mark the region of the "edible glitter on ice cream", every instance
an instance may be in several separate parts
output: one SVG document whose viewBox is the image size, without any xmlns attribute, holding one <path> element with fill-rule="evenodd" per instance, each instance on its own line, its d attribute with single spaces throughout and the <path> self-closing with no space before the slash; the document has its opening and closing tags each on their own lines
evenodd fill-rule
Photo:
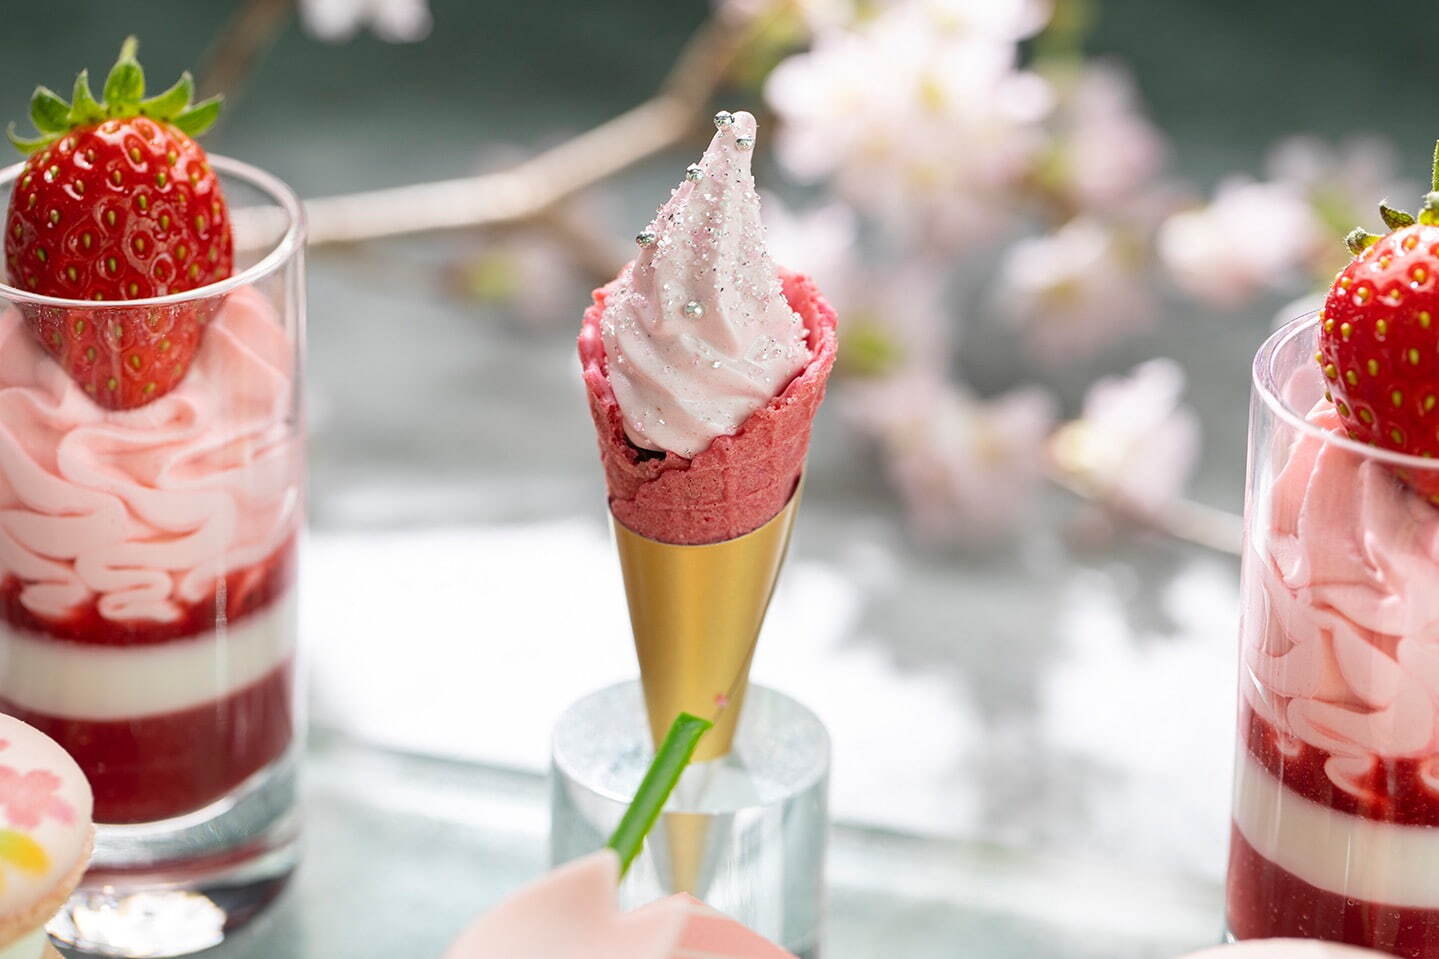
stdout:
<svg viewBox="0 0 1439 959">
<path fill-rule="evenodd" d="M 685 178 L 638 239 L 639 253 L 609 290 L 600 324 L 615 399 L 622 413 L 626 435 L 638 447 L 693 458 L 717 437 L 732 435 L 751 414 L 773 400 L 812 358 L 805 328 L 786 299 L 778 270 L 766 251 L 758 197 L 750 168 L 757 125 L 752 114 L 722 112 L 715 117 L 716 133 L 702 160 L 686 169 Z"/>
</svg>

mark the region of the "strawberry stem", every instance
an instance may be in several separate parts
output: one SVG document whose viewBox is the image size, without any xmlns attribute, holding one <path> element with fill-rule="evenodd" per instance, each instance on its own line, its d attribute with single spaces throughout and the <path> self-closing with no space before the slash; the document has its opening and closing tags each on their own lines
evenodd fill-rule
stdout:
<svg viewBox="0 0 1439 959">
<path fill-rule="evenodd" d="M 1439 141 L 1436 141 L 1432 170 L 1431 191 L 1435 192 L 1439 192 Z"/>
<path fill-rule="evenodd" d="M 32 138 L 18 136 L 12 123 L 7 130 L 8 139 L 25 155 L 42 149 L 73 130 L 96 124 L 108 118 L 125 118 L 142 115 L 174 125 L 192 137 L 201 135 L 213 125 L 221 107 L 221 97 L 214 97 L 197 104 L 192 102 L 193 81 L 187 72 L 167 91 L 145 100 L 145 79 L 143 69 L 136 58 L 139 42 L 135 36 L 129 36 L 123 42 L 116 62 L 106 78 L 101 101 L 96 100 L 90 86 L 87 71 L 81 71 L 75 81 L 71 102 L 67 103 L 56 93 L 43 86 L 37 87 L 31 99 L 30 114 L 38 135 Z"/>
</svg>

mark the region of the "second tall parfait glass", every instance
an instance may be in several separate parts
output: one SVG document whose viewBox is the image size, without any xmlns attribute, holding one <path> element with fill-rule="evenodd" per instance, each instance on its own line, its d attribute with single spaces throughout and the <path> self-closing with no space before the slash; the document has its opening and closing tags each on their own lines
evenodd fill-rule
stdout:
<svg viewBox="0 0 1439 959">
<path fill-rule="evenodd" d="M 1325 374 L 1315 362 L 1320 319 L 1312 313 L 1283 328 L 1260 350 L 1254 365 L 1241 639 L 1239 738 L 1227 902 L 1229 931 L 1235 938 L 1306 937 L 1350 943 L 1418 959 L 1439 958 L 1439 508 L 1421 491 L 1439 482 L 1437 461 L 1383 450 L 1351 440 L 1326 392 Z M 1438 397 L 1397 397 L 1421 405 L 1439 429 Z"/>
<path fill-rule="evenodd" d="M 303 521 L 304 441 L 299 388 L 304 338 L 303 219 L 298 199 L 282 182 L 246 164 L 213 156 L 232 214 L 236 263 L 232 277 L 188 292 L 146 300 L 91 302 L 42 297 L 0 284 L 0 710 L 38 727 L 73 755 L 93 785 L 98 834 L 91 876 L 51 931 L 84 949 L 105 954 L 172 955 L 213 944 L 273 895 L 294 862 L 293 763 L 300 727 L 295 690 L 297 542 Z M 108 376 L 88 377 L 89 389 L 144 388 L 170 343 L 165 330 L 184 336 L 198 318 L 201 334 L 193 361 L 176 387 L 137 409 L 106 409 L 41 346 L 40 338 L 62 329 L 76 337 L 105 337 L 110 350 L 81 351 L 79 361 L 111 362 Z M 95 220 L 61 225 L 78 240 L 106 226 L 102 207 Z M 142 323 L 160 358 L 125 351 Z M 188 935 L 194 942 L 146 942 L 137 925 L 147 914 L 153 935 Z M 184 891 L 174 902 L 187 921 L 166 924 L 164 893 Z M 22 166 L 0 173 L 0 194 L 10 196 Z M 145 890 L 144 909 L 126 909 L 129 890 Z M 193 893 L 223 891 L 203 901 Z"/>
</svg>

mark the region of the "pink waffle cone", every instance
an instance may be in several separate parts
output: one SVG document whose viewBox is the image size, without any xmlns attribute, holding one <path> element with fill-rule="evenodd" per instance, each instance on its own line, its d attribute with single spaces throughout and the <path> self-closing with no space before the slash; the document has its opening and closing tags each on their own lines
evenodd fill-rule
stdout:
<svg viewBox="0 0 1439 959">
<path fill-rule="evenodd" d="M 799 313 L 807 329 L 812 359 L 779 395 L 749 417 L 733 435 L 719 437 L 692 459 L 640 450 L 626 438 L 621 413 L 608 378 L 607 361 L 599 326 L 610 286 L 595 291 L 593 303 L 585 313 L 578 345 L 590 409 L 595 423 L 613 517 L 633 532 L 659 542 L 678 545 L 712 544 L 740 537 L 761 527 L 784 508 L 796 490 L 808 451 L 812 421 L 821 403 L 837 353 L 836 314 L 811 281 L 799 274 L 781 273 L 784 294 L 794 312 Z"/>
</svg>

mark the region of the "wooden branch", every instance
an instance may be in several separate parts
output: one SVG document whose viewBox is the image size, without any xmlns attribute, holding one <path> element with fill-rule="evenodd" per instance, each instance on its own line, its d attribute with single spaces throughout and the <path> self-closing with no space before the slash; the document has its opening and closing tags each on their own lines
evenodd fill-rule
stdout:
<svg viewBox="0 0 1439 959">
<path fill-rule="evenodd" d="M 294 8 L 293 0 L 245 0 L 221 29 L 206 56 L 198 87 L 201 98 L 224 93 L 231 104 L 240 97 L 260 58 L 287 25 Z"/>
<path fill-rule="evenodd" d="M 688 43 L 655 96 L 624 113 L 508 169 L 480 175 L 316 199 L 306 202 L 311 245 L 368 240 L 436 230 L 498 225 L 536 218 L 564 199 L 678 143 L 698 128 L 706 107 L 736 59 L 755 35 L 785 9 L 783 5 L 751 21 L 739 22 L 718 14 L 702 25 Z"/>
<path fill-rule="evenodd" d="M 1219 509 L 1186 499 L 1176 500 L 1158 511 L 1140 508 L 1087 480 L 1052 463 L 1047 474 L 1051 482 L 1078 497 L 1094 504 L 1129 522 L 1149 528 L 1164 535 L 1221 553 L 1236 556 L 1242 555 L 1243 521 L 1241 517 Z"/>
</svg>

